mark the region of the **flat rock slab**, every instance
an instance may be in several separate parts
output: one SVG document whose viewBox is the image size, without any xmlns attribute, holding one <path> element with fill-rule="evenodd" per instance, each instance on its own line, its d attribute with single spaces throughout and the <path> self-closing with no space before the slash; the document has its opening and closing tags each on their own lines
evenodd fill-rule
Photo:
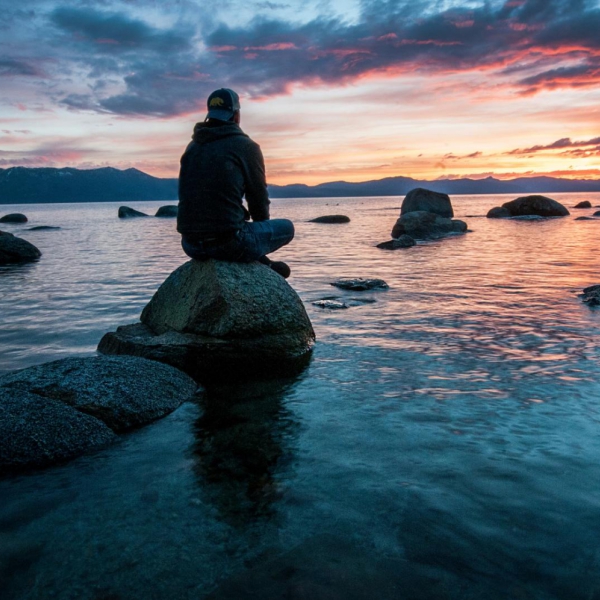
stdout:
<svg viewBox="0 0 600 600">
<path fill-rule="evenodd" d="M 17 213 L 11 213 L 0 217 L 0 223 L 12 223 L 16 224 L 25 223 L 29 220 L 28 219 L 25 214 Z"/>
<path fill-rule="evenodd" d="M 250 380 L 283 377 L 300 372 L 309 362 L 315 337 L 299 337 L 295 332 L 259 336 L 252 338 L 225 339 L 188 333 L 169 331 L 158 334 L 142 323 L 120 326 L 115 332 L 107 333 L 101 340 L 98 347 L 99 352 L 110 355 L 129 355 L 142 357 L 174 366 L 198 381 L 205 382 Z"/>
<path fill-rule="evenodd" d="M 149 215 L 126 206 L 121 206 L 118 210 L 118 217 L 123 219 L 127 218 L 148 217 Z"/>
<path fill-rule="evenodd" d="M 324 309 L 335 310 L 346 309 L 350 307 L 344 302 L 338 300 L 326 299 L 317 300 L 312 302 L 313 305 Z"/>
<path fill-rule="evenodd" d="M 28 469 L 47 467 L 105 447 L 117 439 L 113 431 L 98 419 L 78 411 L 65 404 L 16 388 L 0 387 L 0 474 L 17 473 Z"/>
<path fill-rule="evenodd" d="M 388 250 L 394 250 L 402 248 L 407 248 L 412 247 L 416 245 L 415 239 L 408 235 L 404 234 L 397 239 L 395 239 L 377 244 L 377 248 Z"/>
<path fill-rule="evenodd" d="M 316 223 L 331 224 L 342 223 L 346 223 L 350 222 L 350 217 L 343 215 L 324 215 L 311 220 L 308 222 Z"/>
<path fill-rule="evenodd" d="M 33 261 L 38 259 L 41 255 L 39 249 L 29 242 L 12 234 L 6 232 L 0 231 L 0 265 Z"/>
<path fill-rule="evenodd" d="M 352 279 L 340 279 L 330 284 L 341 289 L 358 291 L 381 289 L 388 289 L 389 287 L 387 283 L 383 280 L 379 279 L 354 278 Z"/>
<path fill-rule="evenodd" d="M 0 377 L 0 388 L 25 391 L 72 408 L 80 412 L 97 418 L 115 432 L 121 432 L 143 425 L 166 415 L 178 407 L 195 393 L 197 386 L 194 381 L 183 373 L 166 365 L 133 357 L 102 357 L 68 358 L 32 367 Z"/>
<path fill-rule="evenodd" d="M 158 209 L 154 217 L 167 218 L 173 218 L 178 216 L 178 205 L 166 205 L 168 206 L 163 206 Z"/>
</svg>

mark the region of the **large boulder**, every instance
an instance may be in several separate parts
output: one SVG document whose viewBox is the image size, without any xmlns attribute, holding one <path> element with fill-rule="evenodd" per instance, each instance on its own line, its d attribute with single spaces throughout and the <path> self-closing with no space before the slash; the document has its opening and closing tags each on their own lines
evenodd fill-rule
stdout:
<svg viewBox="0 0 600 600">
<path fill-rule="evenodd" d="M 285 280 L 268 267 L 258 263 L 245 264 L 211 260 L 200 262 L 192 260 L 184 264 L 168 277 L 142 312 L 141 323 L 119 327 L 116 332 L 105 334 L 98 347 L 99 351 L 108 354 L 130 354 L 154 359 L 176 366 L 198 380 L 207 380 L 252 377 L 275 377 L 304 365 L 310 354 L 315 338 L 314 332 L 301 300 Z"/>
<path fill-rule="evenodd" d="M 168 205 L 164 206 L 160 206 L 155 215 L 156 217 L 165 218 L 173 218 L 178 216 L 178 205 Z"/>
<path fill-rule="evenodd" d="M 512 201 L 503 204 L 502 207 L 507 209 L 512 217 L 536 215 L 542 217 L 547 217 L 566 216 L 570 214 L 567 208 L 558 202 L 545 196 L 537 195 L 531 195 L 518 198 Z"/>
<path fill-rule="evenodd" d="M 449 196 L 446 194 L 436 192 L 422 188 L 417 188 L 410 191 L 405 197 L 401 207 L 401 216 L 408 213 L 418 211 L 423 211 L 433 213 L 443 217 L 451 219 L 454 215 L 453 208 Z"/>
<path fill-rule="evenodd" d="M 28 220 L 25 214 L 18 213 L 11 213 L 0 217 L 0 223 L 11 223 L 15 224 L 26 223 Z"/>
<path fill-rule="evenodd" d="M 586 200 L 584 201 L 582 201 L 575 205 L 573 208 L 577 209 L 581 209 L 592 208 L 591 202 Z"/>
<path fill-rule="evenodd" d="M 43 466 L 62 461 L 99 448 L 116 439 L 115 434 L 143 425 L 166 415 L 194 395 L 198 386 L 190 377 L 172 367 L 136 357 L 103 357 L 69 358 L 32 367 L 0 377 L 0 472 Z"/>
<path fill-rule="evenodd" d="M 407 235 L 415 239 L 437 239 L 455 233 L 464 233 L 467 229 L 467 225 L 462 221 L 442 217 L 435 213 L 423 211 L 414 211 L 402 215 L 396 222 L 392 230 L 391 237 L 398 240 L 402 235 Z"/>
<path fill-rule="evenodd" d="M 6 232 L 0 231 L 0 265 L 32 261 L 38 259 L 41 255 L 39 249 L 29 242 L 12 234 Z"/>
<path fill-rule="evenodd" d="M 118 210 L 118 217 L 123 219 L 128 218 L 147 217 L 149 215 L 126 206 L 121 206 Z"/>
</svg>

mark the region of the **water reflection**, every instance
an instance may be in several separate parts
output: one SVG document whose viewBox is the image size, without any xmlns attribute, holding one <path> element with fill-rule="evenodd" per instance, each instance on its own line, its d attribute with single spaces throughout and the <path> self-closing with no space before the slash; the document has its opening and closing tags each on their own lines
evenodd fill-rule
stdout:
<svg viewBox="0 0 600 600">
<path fill-rule="evenodd" d="M 196 462 L 194 469 L 200 481 L 207 490 L 208 498 L 217 508 L 222 519 L 237 527 L 242 527 L 259 519 L 270 519 L 275 513 L 274 504 L 280 496 L 281 483 L 277 475 L 282 468 L 289 465 L 294 455 L 294 441 L 297 436 L 299 425 L 284 402 L 298 382 L 297 378 L 268 382 L 251 382 L 227 385 L 211 385 L 202 400 L 204 412 L 195 424 L 194 430 L 197 441 L 194 447 Z"/>
</svg>

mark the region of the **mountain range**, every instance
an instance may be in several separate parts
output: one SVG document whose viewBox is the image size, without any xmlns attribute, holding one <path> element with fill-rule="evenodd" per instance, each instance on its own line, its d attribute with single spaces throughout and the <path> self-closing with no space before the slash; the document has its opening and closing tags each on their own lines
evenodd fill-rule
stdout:
<svg viewBox="0 0 600 600">
<path fill-rule="evenodd" d="M 172 201 L 177 199 L 177 178 L 157 178 L 136 169 L 119 170 L 111 167 L 83 170 L 72 168 L 40 168 L 13 167 L 0 170 L 0 204 L 115 201 L 120 202 L 159 200 Z M 542 176 L 522 177 L 509 180 L 501 180 L 491 177 L 483 179 L 442 179 L 430 181 L 399 176 L 356 183 L 342 181 L 330 182 L 313 186 L 294 184 L 282 186 L 270 185 L 269 191 L 271 198 L 397 196 L 403 196 L 413 188 L 421 187 L 449 194 L 543 194 L 567 192 L 600 192 L 600 180 L 583 180 L 554 178 Z"/>
</svg>

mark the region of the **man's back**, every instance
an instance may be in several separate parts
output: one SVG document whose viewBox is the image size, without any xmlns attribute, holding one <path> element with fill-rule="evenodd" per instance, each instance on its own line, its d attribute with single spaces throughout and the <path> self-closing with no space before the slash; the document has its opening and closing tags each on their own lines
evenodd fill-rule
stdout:
<svg viewBox="0 0 600 600">
<path fill-rule="evenodd" d="M 214 123 L 208 122 L 196 124 L 192 140 L 182 157 L 179 181 L 179 208 L 177 226 L 178 231 L 185 235 L 206 235 L 222 233 L 241 229 L 244 223 L 243 197 L 246 196 L 250 213 L 254 221 L 269 220 L 269 202 L 266 184 L 264 162 L 259 146 L 246 135 L 236 123 L 218 121 Z"/>
</svg>

